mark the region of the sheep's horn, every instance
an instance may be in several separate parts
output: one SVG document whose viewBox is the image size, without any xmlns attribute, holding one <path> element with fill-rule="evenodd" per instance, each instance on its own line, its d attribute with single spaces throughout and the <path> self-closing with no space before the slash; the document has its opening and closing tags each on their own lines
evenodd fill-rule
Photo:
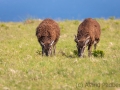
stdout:
<svg viewBox="0 0 120 90">
<path fill-rule="evenodd" d="M 86 39 L 86 40 L 90 38 L 90 37 L 89 35 Z"/>
<path fill-rule="evenodd" d="M 42 43 L 40 44 L 44 46 L 44 43 L 43 42 L 39 42 Z"/>
<path fill-rule="evenodd" d="M 90 41 L 89 40 L 88 38 L 85 42 L 85 45 L 88 45 L 86 44 Z"/>
<path fill-rule="evenodd" d="M 89 35 L 86 39 L 85 44 L 86 46 L 88 42 L 89 42 L 90 38 L 90 37 Z"/>
<path fill-rule="evenodd" d="M 50 44 L 50 46 L 52 46 L 54 42 L 53 40 Z"/>
</svg>

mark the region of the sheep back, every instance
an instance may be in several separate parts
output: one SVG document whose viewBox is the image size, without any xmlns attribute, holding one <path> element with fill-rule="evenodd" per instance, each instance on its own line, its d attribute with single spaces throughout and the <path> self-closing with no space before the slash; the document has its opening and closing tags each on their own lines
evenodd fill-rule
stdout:
<svg viewBox="0 0 120 90">
<path fill-rule="evenodd" d="M 38 39 L 39 43 L 40 41 L 44 42 L 50 40 L 48 41 L 53 41 L 56 43 L 54 43 L 55 45 L 58 40 L 60 35 L 60 29 L 57 23 L 51 19 L 46 19 L 44 20 L 40 23 L 36 29 L 36 35 Z M 46 39 L 47 39 L 47 40 L 46 41 Z"/>
<path fill-rule="evenodd" d="M 90 18 L 85 19 L 79 26 L 78 29 L 77 38 L 80 39 L 85 37 L 90 36 L 92 44 L 94 41 L 94 40 L 98 40 L 99 42 L 101 32 L 100 31 L 100 27 L 99 23 L 95 20 Z"/>
</svg>

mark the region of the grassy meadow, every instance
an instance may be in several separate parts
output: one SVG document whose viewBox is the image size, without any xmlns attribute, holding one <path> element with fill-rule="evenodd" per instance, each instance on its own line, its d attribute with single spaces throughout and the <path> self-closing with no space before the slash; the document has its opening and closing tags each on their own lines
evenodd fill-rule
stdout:
<svg viewBox="0 0 120 90">
<path fill-rule="evenodd" d="M 120 90 L 120 20 L 118 19 L 96 19 L 99 23 L 101 27 L 101 39 L 98 45 L 97 50 L 102 50 L 105 54 L 103 58 L 99 57 L 95 57 L 93 56 L 89 58 L 87 55 L 87 47 L 85 51 L 85 56 L 84 58 L 80 58 L 75 54 L 75 50 L 77 50 L 76 45 L 74 41 L 74 36 L 77 32 L 77 29 L 79 25 L 82 21 L 74 20 L 69 20 L 57 21 L 61 29 L 61 35 L 56 47 L 56 54 L 55 56 L 47 57 L 41 55 L 41 48 L 39 44 L 35 35 L 35 30 L 38 25 L 41 21 L 42 20 L 35 20 L 29 19 L 22 22 L 0 22 L 0 90 Z"/>
</svg>

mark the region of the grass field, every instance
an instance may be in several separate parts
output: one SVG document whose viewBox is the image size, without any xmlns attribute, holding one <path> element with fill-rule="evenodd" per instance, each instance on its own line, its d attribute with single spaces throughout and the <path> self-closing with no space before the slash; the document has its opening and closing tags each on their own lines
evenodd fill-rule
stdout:
<svg viewBox="0 0 120 90">
<path fill-rule="evenodd" d="M 41 48 L 39 44 L 35 35 L 35 30 L 38 25 L 41 21 L 39 20 L 30 20 L 32 19 L 21 22 L 0 22 L 0 90 L 120 90 L 120 20 L 118 19 L 95 19 L 99 22 L 101 26 L 101 39 L 98 45 L 97 50 L 102 50 L 105 54 L 106 55 L 102 58 L 98 57 L 93 57 L 93 56 L 89 58 L 87 55 L 87 49 L 86 49 L 84 58 L 79 58 L 74 52 L 77 48 L 76 49 L 76 44 L 74 41 L 74 35 L 75 33 L 76 35 L 78 26 L 82 21 L 74 20 L 69 20 L 57 21 L 61 29 L 61 35 L 56 47 L 56 55 L 51 57 L 46 57 L 41 55 Z"/>
</svg>

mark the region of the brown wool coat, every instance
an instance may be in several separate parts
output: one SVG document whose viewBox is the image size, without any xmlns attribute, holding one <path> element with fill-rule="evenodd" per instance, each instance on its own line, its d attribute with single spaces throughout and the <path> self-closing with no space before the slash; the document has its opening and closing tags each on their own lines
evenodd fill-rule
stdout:
<svg viewBox="0 0 120 90">
<path fill-rule="evenodd" d="M 50 19 L 46 19 L 44 20 L 40 23 L 36 29 L 36 35 L 38 39 L 39 43 L 41 41 L 44 43 L 48 42 L 51 43 L 49 42 L 54 41 L 54 46 L 56 44 L 59 38 L 60 34 L 60 29 L 58 25 L 54 20 Z"/>
<path fill-rule="evenodd" d="M 99 42 L 100 38 L 101 30 L 100 32 L 100 27 L 99 23 L 95 20 L 90 18 L 85 19 L 80 25 L 79 24 L 77 36 L 78 40 L 86 38 L 89 36 L 90 36 L 90 43 L 93 44 L 95 40 Z"/>
</svg>

